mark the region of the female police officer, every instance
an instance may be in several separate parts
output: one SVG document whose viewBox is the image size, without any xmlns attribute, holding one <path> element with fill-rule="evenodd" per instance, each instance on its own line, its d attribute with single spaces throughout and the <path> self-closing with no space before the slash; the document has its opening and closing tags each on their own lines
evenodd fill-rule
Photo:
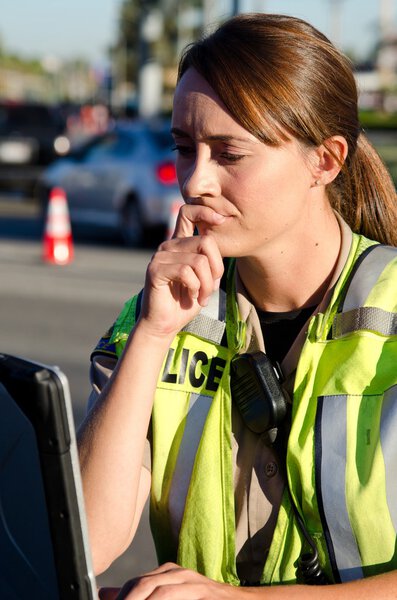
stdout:
<svg viewBox="0 0 397 600">
<path fill-rule="evenodd" d="M 80 432 L 81 463 L 95 570 L 104 570 L 132 539 L 150 489 L 151 522 L 160 568 L 127 584 L 121 595 L 132 599 L 298 598 L 395 598 L 397 500 L 393 476 L 397 449 L 393 429 L 397 413 L 396 306 L 396 199 L 394 188 L 380 160 L 359 128 L 355 82 L 348 61 L 315 28 L 293 17 L 261 14 L 238 16 L 189 48 L 181 60 L 172 121 L 177 157 L 178 180 L 185 203 L 179 215 L 174 238 L 161 245 L 148 266 L 143 296 L 129 300 L 110 332 L 101 340 L 93 359 L 94 389 L 108 366 L 113 372 Z M 283 377 L 282 391 L 264 359 L 263 350 L 274 364 L 280 363 Z M 102 597 L 115 597 L 116 592 L 104 591 Z"/>
</svg>

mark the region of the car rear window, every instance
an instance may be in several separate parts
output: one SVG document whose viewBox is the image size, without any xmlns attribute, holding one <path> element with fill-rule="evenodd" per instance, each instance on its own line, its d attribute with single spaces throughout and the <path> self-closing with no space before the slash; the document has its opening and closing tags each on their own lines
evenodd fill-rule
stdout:
<svg viewBox="0 0 397 600">
<path fill-rule="evenodd" d="M 92 143 L 90 143 L 82 154 L 84 160 L 93 162 L 99 159 L 120 158 L 122 159 L 132 152 L 136 144 L 135 138 L 121 134 L 118 135 L 110 133 L 102 136 Z"/>
<path fill-rule="evenodd" d="M 49 129 L 56 129 L 60 124 L 56 119 L 54 115 L 49 108 L 42 106 L 30 106 L 23 105 L 19 106 L 0 106 L 0 134 L 11 134 L 15 131 L 22 132 L 29 131 L 40 128 Z"/>
</svg>

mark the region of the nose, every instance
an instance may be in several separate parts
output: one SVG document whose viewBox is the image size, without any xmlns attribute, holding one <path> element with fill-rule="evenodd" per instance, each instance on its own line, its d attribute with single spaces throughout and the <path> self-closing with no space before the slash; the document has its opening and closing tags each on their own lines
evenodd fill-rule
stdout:
<svg viewBox="0 0 397 600">
<path fill-rule="evenodd" d="M 220 195 L 220 189 L 221 189 L 217 167 L 212 161 L 196 155 L 195 160 L 186 170 L 183 174 L 182 185 L 182 193 L 185 199 L 191 197 L 200 197 L 209 196 L 216 197 Z"/>
</svg>

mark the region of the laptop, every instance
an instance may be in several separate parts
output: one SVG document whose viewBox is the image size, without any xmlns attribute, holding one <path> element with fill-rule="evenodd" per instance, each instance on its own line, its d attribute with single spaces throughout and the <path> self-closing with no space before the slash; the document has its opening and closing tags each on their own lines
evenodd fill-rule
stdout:
<svg viewBox="0 0 397 600">
<path fill-rule="evenodd" d="M 91 600 L 98 597 L 90 554 L 70 394 L 67 378 L 58 367 L 44 365 L 24 358 L 0 353 L 0 597 L 9 600 Z"/>
</svg>

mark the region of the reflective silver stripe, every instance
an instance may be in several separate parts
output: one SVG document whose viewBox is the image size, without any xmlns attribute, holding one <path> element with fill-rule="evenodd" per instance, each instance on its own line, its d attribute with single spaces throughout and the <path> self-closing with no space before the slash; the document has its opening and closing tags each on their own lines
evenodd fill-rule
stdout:
<svg viewBox="0 0 397 600">
<path fill-rule="evenodd" d="M 341 308 L 345 312 L 363 306 L 367 298 L 383 270 L 390 261 L 397 257 L 397 248 L 388 246 L 376 245 L 363 260 L 354 274 L 349 286 L 349 288 Z"/>
<path fill-rule="evenodd" d="M 200 314 L 204 314 L 214 319 L 225 321 L 225 310 L 223 301 L 225 296 L 225 291 L 221 289 L 217 289 L 210 297 L 207 306 L 203 307 Z"/>
<path fill-rule="evenodd" d="M 396 434 L 397 428 L 397 386 L 394 386 L 385 392 L 383 401 L 380 425 L 380 435 L 382 451 L 385 465 L 386 489 L 386 495 L 388 507 L 395 531 L 397 532 L 397 490 L 396 486 L 397 476 L 397 438 Z"/>
<path fill-rule="evenodd" d="M 376 307 L 359 307 L 359 308 L 338 314 L 335 316 L 332 327 L 332 338 L 336 339 L 354 331 L 363 330 L 368 330 L 380 333 L 382 335 L 397 335 L 397 313 L 392 313 Z"/>
<path fill-rule="evenodd" d="M 347 398 L 344 394 L 337 396 L 325 396 L 321 399 L 323 403 L 321 423 L 321 491 L 323 508 L 329 534 L 332 544 L 336 563 L 339 573 L 342 582 L 363 578 L 360 555 L 351 526 L 347 510 L 345 497 L 347 426 Z"/>
<path fill-rule="evenodd" d="M 173 475 L 169 497 L 169 505 L 172 529 L 176 540 L 179 535 L 187 495 L 197 451 L 204 427 L 213 398 L 209 396 L 191 393 L 190 398 L 190 403 L 183 434 Z"/>
<path fill-rule="evenodd" d="M 197 335 L 215 343 L 220 344 L 225 330 L 226 325 L 225 321 L 226 315 L 226 295 L 224 290 L 219 289 L 211 295 L 208 305 L 202 308 L 202 309 L 198 316 L 188 323 L 182 330 L 183 331 Z"/>
<path fill-rule="evenodd" d="M 200 313 L 199 315 L 185 326 L 182 331 L 195 334 L 207 340 L 212 341 L 215 343 L 220 344 L 225 330 L 226 323 L 208 317 Z"/>
</svg>

